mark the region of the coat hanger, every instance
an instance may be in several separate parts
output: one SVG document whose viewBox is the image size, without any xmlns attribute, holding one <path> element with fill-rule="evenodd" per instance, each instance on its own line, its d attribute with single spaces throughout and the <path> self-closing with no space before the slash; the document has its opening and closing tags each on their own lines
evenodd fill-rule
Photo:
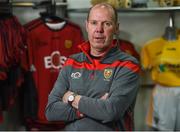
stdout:
<svg viewBox="0 0 180 132">
<path fill-rule="evenodd" d="M 48 23 L 53 22 L 62 22 L 66 20 L 56 15 L 55 14 L 48 11 L 44 11 L 46 12 L 40 12 L 40 16 L 44 22 L 50 22 Z"/>
<path fill-rule="evenodd" d="M 174 25 L 174 20 L 173 13 L 170 13 L 169 20 L 169 24 L 165 29 L 165 31 L 163 37 L 164 39 L 172 41 L 170 40 L 177 40 L 178 36 L 177 38 L 177 31 L 175 26 Z"/>
<path fill-rule="evenodd" d="M 50 0 L 52 1 L 43 1 L 36 5 L 35 8 L 45 7 L 46 10 L 43 12 L 41 12 L 39 13 L 41 18 L 44 22 L 49 22 L 47 23 L 54 22 L 63 22 L 66 20 L 56 15 L 56 4 L 54 0 Z"/>
</svg>

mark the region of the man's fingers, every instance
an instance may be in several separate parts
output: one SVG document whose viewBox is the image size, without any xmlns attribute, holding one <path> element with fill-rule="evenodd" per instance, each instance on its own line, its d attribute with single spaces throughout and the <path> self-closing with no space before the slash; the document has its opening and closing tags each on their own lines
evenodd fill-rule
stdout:
<svg viewBox="0 0 180 132">
<path fill-rule="evenodd" d="M 109 94 L 107 93 L 106 93 L 99 99 L 103 99 L 103 100 L 107 99 Z"/>
<path fill-rule="evenodd" d="M 62 99 L 64 103 L 68 103 L 68 97 L 74 92 L 68 91 L 64 94 L 64 95 Z"/>
</svg>

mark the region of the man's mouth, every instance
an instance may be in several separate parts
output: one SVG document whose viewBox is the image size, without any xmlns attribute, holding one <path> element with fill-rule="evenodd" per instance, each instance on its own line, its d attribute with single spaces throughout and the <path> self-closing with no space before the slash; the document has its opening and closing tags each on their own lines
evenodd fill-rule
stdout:
<svg viewBox="0 0 180 132">
<path fill-rule="evenodd" d="M 97 42 L 100 42 L 104 41 L 105 38 L 103 37 L 94 37 Z"/>
</svg>

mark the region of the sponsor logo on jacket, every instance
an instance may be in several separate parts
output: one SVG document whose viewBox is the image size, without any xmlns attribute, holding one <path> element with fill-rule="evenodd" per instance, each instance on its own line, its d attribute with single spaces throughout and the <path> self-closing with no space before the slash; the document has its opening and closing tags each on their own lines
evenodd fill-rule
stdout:
<svg viewBox="0 0 180 132">
<path fill-rule="evenodd" d="M 71 74 L 71 78 L 75 79 L 79 79 L 80 78 L 82 74 L 80 72 L 76 72 Z"/>
</svg>

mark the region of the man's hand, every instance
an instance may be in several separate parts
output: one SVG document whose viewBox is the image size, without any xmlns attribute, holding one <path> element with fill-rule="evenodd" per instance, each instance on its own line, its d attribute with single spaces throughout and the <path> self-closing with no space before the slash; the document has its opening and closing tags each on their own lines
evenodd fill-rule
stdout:
<svg viewBox="0 0 180 132">
<path fill-rule="evenodd" d="M 75 98 L 75 99 L 72 104 L 73 107 L 77 109 L 77 113 L 78 117 L 83 118 L 84 116 L 85 115 L 81 113 L 78 109 L 78 105 L 81 98 L 80 94 L 79 96 L 78 94 Z M 107 99 L 109 94 L 107 93 L 106 93 L 99 99 L 106 100 Z"/>
<path fill-rule="evenodd" d="M 78 109 L 79 102 L 81 98 L 81 96 L 80 95 L 76 95 L 75 98 L 76 99 L 72 102 L 72 106 L 77 109 Z"/>
<path fill-rule="evenodd" d="M 77 108 L 77 113 L 80 118 L 84 117 L 84 116 L 79 110 L 78 112 L 78 107 L 80 99 L 81 99 L 81 95 L 77 95 L 76 94 L 75 99 L 72 103 L 72 108 L 73 106 L 76 110 Z M 68 97 L 74 93 L 70 91 L 68 91 L 64 94 L 63 98 L 62 98 L 64 103 L 68 103 Z M 99 99 L 106 100 L 107 99 L 109 94 L 107 93 L 106 93 Z"/>
<path fill-rule="evenodd" d="M 72 107 L 73 107 L 77 109 L 78 109 L 79 102 L 81 97 L 80 95 L 77 95 L 76 94 L 75 99 L 72 103 Z M 68 103 L 68 97 L 74 93 L 71 91 L 67 91 L 64 95 L 62 99 L 64 103 Z"/>
<path fill-rule="evenodd" d="M 107 99 L 109 94 L 107 93 L 106 93 L 99 99 L 106 100 Z"/>
<path fill-rule="evenodd" d="M 68 103 L 68 97 L 74 93 L 70 91 L 67 91 L 64 95 L 62 99 L 64 103 Z"/>
</svg>

